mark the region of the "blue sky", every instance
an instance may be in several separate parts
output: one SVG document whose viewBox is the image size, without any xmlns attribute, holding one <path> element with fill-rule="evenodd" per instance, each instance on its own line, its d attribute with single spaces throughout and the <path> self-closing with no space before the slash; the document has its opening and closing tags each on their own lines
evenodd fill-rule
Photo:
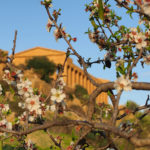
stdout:
<svg viewBox="0 0 150 150">
<path fill-rule="evenodd" d="M 31 48 L 38 46 L 59 50 L 66 51 L 67 45 L 62 39 L 56 42 L 53 36 L 53 32 L 49 33 L 46 30 L 46 26 L 48 18 L 46 12 L 45 8 L 40 4 L 40 0 L 7 0 L 3 1 L 0 1 L 0 18 L 1 22 L 0 29 L 0 48 L 11 52 L 13 45 L 14 32 L 17 28 L 18 32 L 16 50 L 18 52 Z M 77 42 L 73 43 L 73 46 L 77 51 L 80 54 L 84 57 L 87 58 L 91 57 L 93 61 L 94 60 L 99 57 L 103 57 L 104 53 L 100 53 L 98 48 L 95 44 L 91 43 L 89 39 L 87 34 L 84 34 L 88 29 L 91 26 L 88 20 L 88 14 L 84 11 L 85 5 L 90 0 L 52 0 L 54 1 L 53 5 L 55 9 L 62 8 L 62 14 L 59 19 L 59 22 L 63 22 L 63 26 L 66 28 L 66 32 L 71 34 L 73 37 L 77 37 Z M 91 74 L 99 78 L 103 78 L 108 79 L 112 81 L 116 79 L 114 69 L 107 69 L 104 71 L 102 65 L 94 65 L 91 69 L 87 69 Z M 146 98 L 148 93 L 150 94 L 150 92 L 134 91 L 130 92 L 123 93 L 121 100 L 121 104 L 125 103 L 127 99 L 135 100 L 139 104 L 144 104 Z M 138 73 L 139 79 L 138 81 L 150 82 L 150 70 L 148 65 L 144 70 L 139 64 L 137 69 L 133 70 Z M 137 16 L 133 16 L 134 21 L 129 18 L 125 15 L 125 11 L 118 8 L 115 9 L 120 16 L 125 16 L 124 20 L 120 23 L 130 27 L 134 26 L 138 22 Z M 72 57 L 76 65 L 77 61 L 75 57 Z"/>
</svg>

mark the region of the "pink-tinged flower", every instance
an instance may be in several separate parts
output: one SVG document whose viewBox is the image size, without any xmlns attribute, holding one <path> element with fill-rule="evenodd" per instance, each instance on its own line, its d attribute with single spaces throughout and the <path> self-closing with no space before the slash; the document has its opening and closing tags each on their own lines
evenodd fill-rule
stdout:
<svg viewBox="0 0 150 150">
<path fill-rule="evenodd" d="M 146 39 L 145 35 L 144 35 L 141 33 L 139 33 L 135 40 L 136 44 L 136 48 L 138 49 L 145 48 L 147 46 L 147 42 L 144 40 Z"/>
<path fill-rule="evenodd" d="M 9 105 L 7 104 L 0 104 L 0 111 L 3 112 L 8 112 L 9 110 Z"/>
<path fill-rule="evenodd" d="M 7 121 L 8 120 L 4 119 L 0 121 L 0 127 L 2 127 L 6 128 L 10 130 L 12 130 L 12 123 Z"/>
<path fill-rule="evenodd" d="M 145 64 L 150 65 L 150 54 L 148 55 L 144 57 L 143 57 Z"/>
<path fill-rule="evenodd" d="M 130 28 L 130 32 L 129 35 L 132 41 L 133 40 L 134 40 L 138 34 L 137 29 L 138 28 Z"/>
<path fill-rule="evenodd" d="M 56 102 L 59 103 L 63 101 L 66 96 L 63 92 L 62 90 L 53 88 L 51 90 L 52 97 L 51 95 L 51 100 Z"/>
<path fill-rule="evenodd" d="M 31 97 L 26 99 L 25 104 L 27 109 L 31 112 L 33 112 L 33 111 L 38 114 L 41 114 L 40 107 L 41 107 L 40 104 L 41 104 L 39 100 L 39 97 L 35 95 L 34 95 Z"/>
<path fill-rule="evenodd" d="M 47 31 L 50 32 L 50 30 L 52 26 L 53 22 L 49 19 L 48 18 L 48 22 L 46 26 Z"/>
<path fill-rule="evenodd" d="M 55 29 L 54 32 L 54 36 L 57 42 L 58 40 L 58 39 L 62 38 L 62 35 L 60 31 L 61 30 L 64 36 L 67 37 L 68 35 L 67 33 L 66 35 L 65 28 L 60 28 L 62 29 Z"/>
<path fill-rule="evenodd" d="M 132 85 L 130 80 L 126 77 L 126 78 L 123 76 L 120 77 L 115 81 L 114 86 L 117 91 L 120 92 L 121 90 L 128 91 L 132 90 Z"/>
</svg>

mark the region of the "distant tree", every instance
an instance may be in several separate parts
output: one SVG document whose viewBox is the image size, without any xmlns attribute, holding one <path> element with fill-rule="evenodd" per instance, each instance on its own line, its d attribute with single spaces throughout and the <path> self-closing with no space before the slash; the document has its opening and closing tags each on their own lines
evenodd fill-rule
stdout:
<svg viewBox="0 0 150 150">
<path fill-rule="evenodd" d="M 80 85 L 76 85 L 75 88 L 75 96 L 80 99 L 81 103 L 83 103 L 88 100 L 89 97 L 87 89 L 86 89 Z"/>
<path fill-rule="evenodd" d="M 134 110 L 140 106 L 137 104 L 135 104 L 137 103 L 131 100 L 128 100 L 126 103 L 126 107 L 130 110 L 134 111 Z"/>
<path fill-rule="evenodd" d="M 42 80 L 46 81 L 48 84 L 51 80 L 49 76 L 54 74 L 54 73 L 56 70 L 56 64 L 48 59 L 48 58 L 44 56 L 39 56 L 41 57 L 34 57 L 31 59 L 27 60 L 27 68 L 29 69 L 33 68 L 35 72 L 39 74 L 40 75 Z"/>
</svg>

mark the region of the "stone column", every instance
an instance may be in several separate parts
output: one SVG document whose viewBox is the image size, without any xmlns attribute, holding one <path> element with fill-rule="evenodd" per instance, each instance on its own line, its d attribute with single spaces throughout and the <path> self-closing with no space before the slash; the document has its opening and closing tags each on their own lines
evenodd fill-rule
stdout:
<svg viewBox="0 0 150 150">
<path fill-rule="evenodd" d="M 87 90 L 88 92 L 88 80 L 86 76 L 85 78 L 85 87 Z"/>
<path fill-rule="evenodd" d="M 71 75 L 72 83 L 71 81 L 72 85 L 71 87 L 74 88 L 75 86 L 75 72 L 73 68 L 71 68 Z"/>
<path fill-rule="evenodd" d="M 68 76 L 69 72 L 69 66 L 67 66 L 67 72 L 66 83 L 67 87 L 69 84 Z"/>
<path fill-rule="evenodd" d="M 78 77 L 79 75 L 78 83 L 80 86 L 82 82 L 81 81 L 81 72 L 79 72 Z"/>
<path fill-rule="evenodd" d="M 82 85 L 85 89 L 85 77 L 86 76 L 82 75 Z"/>
<path fill-rule="evenodd" d="M 71 86 L 71 68 L 72 67 L 68 66 L 67 71 L 67 84 L 70 88 Z"/>
<path fill-rule="evenodd" d="M 79 75 L 77 69 L 75 72 L 75 79 L 76 83 L 74 84 L 78 85 L 79 83 L 78 84 L 79 79 Z"/>
<path fill-rule="evenodd" d="M 64 70 L 63 77 L 64 81 L 66 84 L 67 86 L 67 66 L 69 65 L 65 65 Z"/>
</svg>

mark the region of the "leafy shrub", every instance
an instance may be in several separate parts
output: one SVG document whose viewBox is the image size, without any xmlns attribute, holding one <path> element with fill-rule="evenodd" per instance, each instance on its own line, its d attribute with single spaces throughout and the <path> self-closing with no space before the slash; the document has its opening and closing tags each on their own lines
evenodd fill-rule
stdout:
<svg viewBox="0 0 150 150">
<path fill-rule="evenodd" d="M 89 97 L 88 92 L 85 88 L 79 85 L 76 85 L 75 89 L 75 93 L 74 93 L 77 98 L 81 100 L 81 104 L 82 103 L 87 100 L 88 100 Z"/>
<path fill-rule="evenodd" d="M 72 93 L 68 93 L 68 99 L 72 101 L 73 101 L 74 98 Z"/>
<path fill-rule="evenodd" d="M 27 68 L 29 69 L 33 68 L 36 73 L 40 74 L 42 80 L 47 81 L 45 82 L 50 83 L 51 79 L 51 78 L 48 77 L 51 75 L 53 75 L 56 70 L 56 64 L 53 62 L 48 60 L 48 58 L 44 56 L 40 56 L 38 57 L 33 57 L 33 58 L 28 60 L 27 63 Z"/>
<path fill-rule="evenodd" d="M 128 109 L 134 111 L 138 106 L 139 105 L 134 102 L 130 100 L 128 102 L 127 100 L 126 106 Z"/>
</svg>

